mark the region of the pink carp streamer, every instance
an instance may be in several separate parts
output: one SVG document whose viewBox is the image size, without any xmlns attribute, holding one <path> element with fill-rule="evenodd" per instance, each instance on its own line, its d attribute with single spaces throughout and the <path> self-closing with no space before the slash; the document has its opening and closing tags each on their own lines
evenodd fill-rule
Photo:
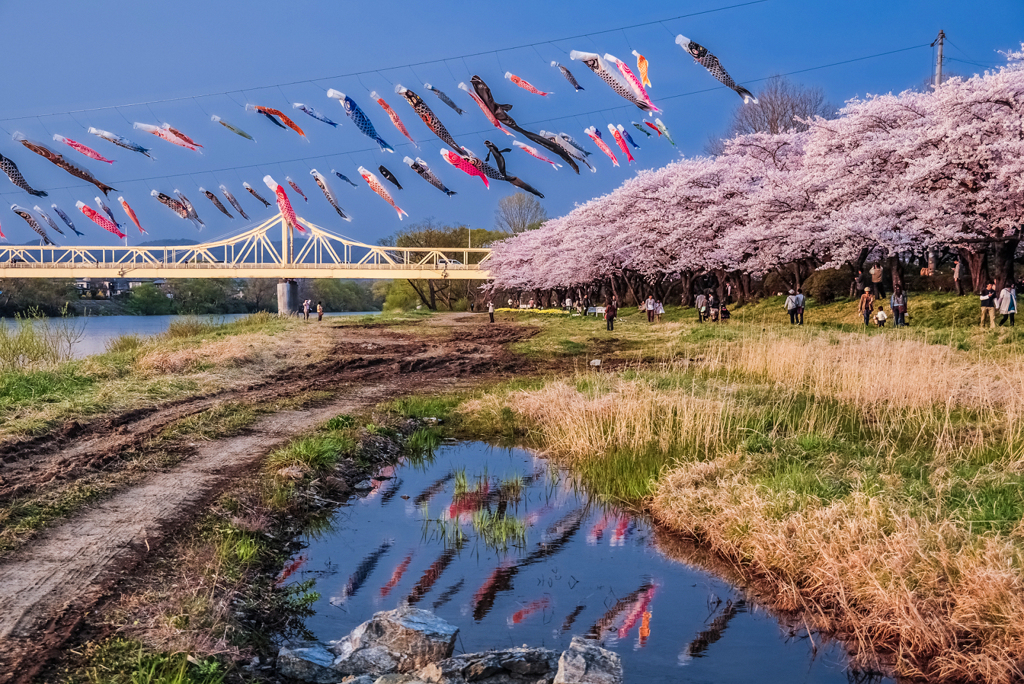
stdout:
<svg viewBox="0 0 1024 684">
<path fill-rule="evenodd" d="M 135 212 L 134 211 L 122 196 L 117 199 L 123 208 L 123 209 L 142 234 L 146 234 L 147 232 L 142 226 Z"/>
<path fill-rule="evenodd" d="M 53 140 L 57 142 L 63 142 L 71 148 L 92 159 L 110 164 L 114 163 L 114 160 L 107 159 L 99 153 L 85 145 L 76 141 L 67 138 L 58 134 L 53 134 Z"/>
<path fill-rule="evenodd" d="M 371 189 L 392 206 L 398 213 L 399 219 L 402 220 L 403 215 L 408 216 L 407 212 L 397 206 L 385 187 L 381 183 L 375 174 L 361 166 L 357 169 L 363 178 L 367 182 Z"/>
<path fill-rule="evenodd" d="M 119 230 L 116 224 L 109 219 L 81 201 L 77 201 L 76 207 L 91 220 L 102 228 L 114 234 L 119 238 L 123 239 L 127 236 Z"/>
<path fill-rule="evenodd" d="M 592 126 L 584 130 L 604 153 L 611 159 L 615 167 L 619 167 L 619 163 L 613 152 L 603 140 L 599 131 L 593 126 Z"/>
<path fill-rule="evenodd" d="M 297 216 L 283 187 L 274 180 L 270 175 L 266 175 L 263 179 L 268 188 L 275 192 L 279 209 L 286 222 L 292 227 L 302 232 L 306 232 L 306 230 L 298 221 Z"/>
<path fill-rule="evenodd" d="M 624 154 L 626 155 L 628 162 L 633 162 L 635 161 L 629 150 L 624 138 L 618 129 L 612 124 L 608 124 L 608 128 L 615 141 Z"/>
<path fill-rule="evenodd" d="M 169 128 L 165 128 L 138 122 L 134 122 L 133 128 L 147 132 L 175 145 L 194 151 L 198 151 L 196 146 L 173 133 Z"/>
<path fill-rule="evenodd" d="M 385 111 L 396 128 L 419 150 L 419 147 L 415 140 L 412 138 L 403 122 L 400 119 L 398 115 L 376 91 L 372 91 L 370 95 Z"/>
<path fill-rule="evenodd" d="M 606 54 L 605 59 L 615 64 L 620 72 L 635 92 L 650 108 L 653 112 L 660 112 L 661 110 L 653 104 L 641 81 L 632 71 L 625 62 L 610 54 Z"/>
<path fill-rule="evenodd" d="M 523 89 L 534 94 L 545 96 L 549 95 L 550 91 L 548 92 L 542 91 L 537 88 L 527 81 L 507 71 L 504 76 L 513 83 Z"/>
<path fill-rule="evenodd" d="M 449 150 L 441 150 L 441 155 L 443 159 L 453 166 L 469 175 L 479 177 L 484 183 L 489 190 L 489 181 L 483 172 L 465 158 Z"/>
<path fill-rule="evenodd" d="M 516 140 L 511 143 L 521 149 L 530 155 L 540 160 L 551 164 L 556 170 L 561 167 L 561 165 L 541 154 L 538 149 L 529 145 L 523 143 L 517 140 Z"/>
</svg>

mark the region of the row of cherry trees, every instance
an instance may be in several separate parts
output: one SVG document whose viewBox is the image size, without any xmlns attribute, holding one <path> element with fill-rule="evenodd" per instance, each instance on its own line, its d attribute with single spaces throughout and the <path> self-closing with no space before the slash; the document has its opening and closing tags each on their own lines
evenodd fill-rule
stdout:
<svg viewBox="0 0 1024 684">
<path fill-rule="evenodd" d="M 1024 73 L 1015 53 L 1007 67 L 968 79 L 952 79 L 931 91 L 883 95 L 850 101 L 833 119 L 814 118 L 805 133 L 745 134 L 728 140 L 719 156 L 683 159 L 658 170 L 643 171 L 611 193 L 583 204 L 567 215 L 495 245 L 490 267 L 496 289 L 562 292 L 605 286 L 605 293 L 665 292 L 670 284 L 683 283 L 685 293 L 694 279 L 712 276 L 721 286 L 728 282 L 741 300 L 751 295 L 751 282 L 774 271 L 796 284 L 818 268 L 861 267 L 868 259 L 892 264 L 894 280 L 900 281 L 899 256 L 921 255 L 931 250 L 953 252 L 967 264 L 978 288 L 990 266 L 999 285 L 1012 278 L 1024 209 Z"/>
</svg>

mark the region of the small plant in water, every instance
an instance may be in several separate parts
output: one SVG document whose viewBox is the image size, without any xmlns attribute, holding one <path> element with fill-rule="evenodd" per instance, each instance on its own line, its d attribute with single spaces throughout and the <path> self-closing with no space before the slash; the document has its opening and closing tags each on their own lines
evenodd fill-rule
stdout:
<svg viewBox="0 0 1024 684">
<path fill-rule="evenodd" d="M 522 476 L 517 474 L 509 478 L 502 480 L 499 486 L 500 498 L 505 501 L 518 503 L 521 499 L 524 488 L 524 480 Z"/>
<path fill-rule="evenodd" d="M 495 514 L 488 510 L 478 510 L 473 513 L 472 522 L 473 528 L 477 535 L 487 546 L 503 552 L 510 547 L 522 548 L 526 543 L 526 525 L 523 521 L 513 517 Z"/>
</svg>

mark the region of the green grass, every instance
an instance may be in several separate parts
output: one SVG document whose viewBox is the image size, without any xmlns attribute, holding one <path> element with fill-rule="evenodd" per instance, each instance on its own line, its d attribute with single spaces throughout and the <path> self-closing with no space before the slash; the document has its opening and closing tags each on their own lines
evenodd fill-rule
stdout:
<svg viewBox="0 0 1024 684">
<path fill-rule="evenodd" d="M 335 434 L 320 434 L 301 438 L 272 452 L 265 460 L 266 467 L 274 471 L 294 466 L 317 472 L 325 471 L 333 467 L 344 456 L 353 452 L 356 447 L 355 441 L 347 436 Z"/>
<path fill-rule="evenodd" d="M 432 427 L 418 429 L 409 436 L 404 445 L 405 452 L 408 457 L 414 464 L 429 461 L 433 458 L 434 451 L 441 445 L 443 437 L 439 429 Z"/>
<path fill-rule="evenodd" d="M 238 402 L 226 402 L 210 409 L 181 419 L 166 427 L 160 434 L 161 439 L 176 439 L 191 438 L 203 440 L 212 440 L 234 435 L 256 422 L 262 414 L 266 413 L 268 409 L 250 403 Z"/>
<path fill-rule="evenodd" d="M 324 428 L 329 431 L 338 431 L 356 427 L 356 421 L 355 417 L 348 414 L 341 414 L 330 419 L 325 423 Z"/>
<path fill-rule="evenodd" d="M 143 337 L 137 334 L 123 334 L 106 341 L 105 348 L 107 353 L 115 354 L 130 353 L 139 350 L 145 343 Z"/>
<path fill-rule="evenodd" d="M 404 417 L 421 419 L 428 418 L 436 418 L 440 420 L 448 419 L 460 402 L 460 398 L 452 395 L 432 396 L 415 395 L 395 400 L 387 406 L 390 410 Z"/>
<path fill-rule="evenodd" d="M 97 378 L 81 373 L 79 362 L 69 362 L 51 370 L 6 371 L 0 372 L 0 415 L 27 405 L 36 405 L 62 402 L 91 388 L 97 383 Z"/>
<path fill-rule="evenodd" d="M 84 665 L 64 679 L 65 684 L 222 684 L 227 674 L 227 669 L 217 660 L 210 657 L 192 664 L 185 653 L 159 653 L 148 650 L 141 642 L 114 637 L 99 643 L 89 643 L 84 648 Z"/>
</svg>

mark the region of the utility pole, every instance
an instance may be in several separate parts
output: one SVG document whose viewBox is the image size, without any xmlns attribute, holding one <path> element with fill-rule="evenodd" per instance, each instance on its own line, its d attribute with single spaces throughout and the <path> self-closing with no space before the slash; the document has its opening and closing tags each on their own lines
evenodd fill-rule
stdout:
<svg viewBox="0 0 1024 684">
<path fill-rule="evenodd" d="M 932 43 L 932 47 L 937 45 L 937 57 L 935 71 L 934 85 L 936 88 L 940 86 L 942 81 L 943 50 L 944 46 L 945 34 L 943 30 L 940 30 L 936 40 Z"/>
<path fill-rule="evenodd" d="M 931 46 L 937 46 L 937 55 L 933 88 L 937 89 L 941 86 L 942 80 L 943 52 L 945 36 L 944 30 L 940 30 L 936 39 Z M 927 256 L 929 275 L 934 275 L 937 268 L 937 256 L 935 250 L 929 250 Z"/>
</svg>

